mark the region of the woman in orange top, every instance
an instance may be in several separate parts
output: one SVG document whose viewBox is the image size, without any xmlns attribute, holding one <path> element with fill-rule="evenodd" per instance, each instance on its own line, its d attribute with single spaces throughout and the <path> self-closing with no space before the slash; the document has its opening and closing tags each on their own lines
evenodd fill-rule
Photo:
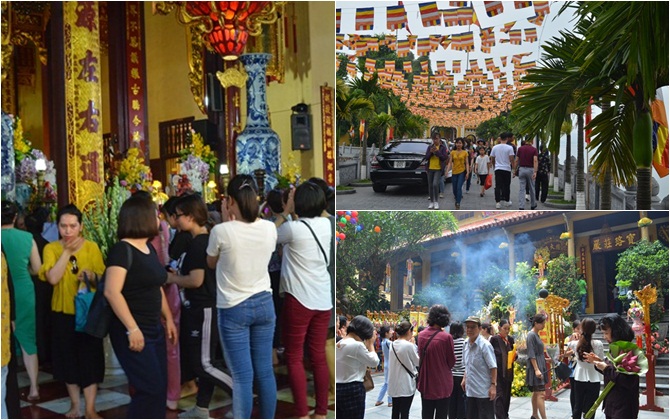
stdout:
<svg viewBox="0 0 670 420">
<path fill-rule="evenodd" d="M 463 184 L 466 178 L 470 174 L 469 153 L 465 150 L 463 150 L 463 138 L 457 138 L 455 144 L 455 149 L 451 152 L 446 171 L 448 173 L 450 168 L 452 171 L 452 186 L 455 199 L 455 206 L 456 210 L 460 209 L 460 203 L 463 195 L 462 190 Z"/>
</svg>

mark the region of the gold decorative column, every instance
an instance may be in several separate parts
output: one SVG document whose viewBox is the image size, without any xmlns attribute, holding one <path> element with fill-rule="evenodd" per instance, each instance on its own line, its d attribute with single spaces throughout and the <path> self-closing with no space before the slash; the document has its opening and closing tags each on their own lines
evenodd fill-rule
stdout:
<svg viewBox="0 0 670 420">
<path fill-rule="evenodd" d="M 104 192 L 101 96 L 100 51 L 98 2 L 67 2 L 63 4 L 65 73 L 65 108 L 67 153 L 68 199 L 82 210 L 102 196 Z"/>
</svg>

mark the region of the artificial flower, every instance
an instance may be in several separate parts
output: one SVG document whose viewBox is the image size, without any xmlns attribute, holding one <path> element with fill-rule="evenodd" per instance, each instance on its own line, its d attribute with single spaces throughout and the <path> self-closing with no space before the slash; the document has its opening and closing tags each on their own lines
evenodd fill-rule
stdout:
<svg viewBox="0 0 670 420">
<path fill-rule="evenodd" d="M 638 221 L 638 227 L 643 227 L 648 226 L 652 224 L 652 220 L 650 218 L 644 217 Z"/>
</svg>

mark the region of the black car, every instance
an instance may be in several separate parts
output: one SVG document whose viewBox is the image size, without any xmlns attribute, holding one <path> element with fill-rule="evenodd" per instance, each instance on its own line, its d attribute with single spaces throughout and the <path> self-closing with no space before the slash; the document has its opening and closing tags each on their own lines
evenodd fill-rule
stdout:
<svg viewBox="0 0 670 420">
<path fill-rule="evenodd" d="M 373 190 L 376 192 L 385 192 L 388 185 L 418 185 L 427 186 L 427 179 L 425 154 L 428 146 L 433 142 L 429 139 L 406 139 L 392 141 L 383 148 L 380 153 L 373 158 L 371 164 L 370 177 L 373 184 Z"/>
</svg>

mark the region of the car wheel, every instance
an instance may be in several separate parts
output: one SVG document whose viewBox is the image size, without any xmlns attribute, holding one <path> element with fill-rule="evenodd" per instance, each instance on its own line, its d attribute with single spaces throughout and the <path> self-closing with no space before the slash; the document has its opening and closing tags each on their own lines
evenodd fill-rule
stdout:
<svg viewBox="0 0 670 420">
<path fill-rule="evenodd" d="M 373 191 L 378 193 L 382 193 L 386 191 L 387 185 L 377 184 L 379 183 L 373 183 Z"/>
</svg>

